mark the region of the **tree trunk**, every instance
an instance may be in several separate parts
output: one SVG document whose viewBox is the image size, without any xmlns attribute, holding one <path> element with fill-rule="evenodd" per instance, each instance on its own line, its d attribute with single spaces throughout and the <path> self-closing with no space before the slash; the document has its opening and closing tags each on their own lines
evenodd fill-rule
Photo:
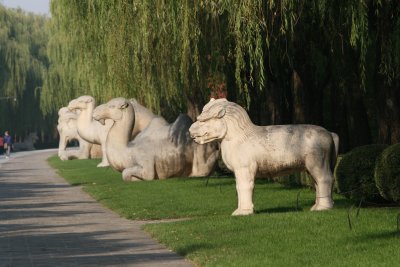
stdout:
<svg viewBox="0 0 400 267">
<path fill-rule="evenodd" d="M 296 124 L 297 123 L 307 123 L 306 118 L 308 118 L 308 113 L 306 100 L 306 96 L 301 79 L 296 70 L 294 70 L 292 76 L 292 102 L 293 106 L 292 111 L 292 122 Z"/>
<path fill-rule="evenodd" d="M 346 103 L 346 110 L 348 130 L 349 144 L 350 148 L 368 144 L 371 142 L 371 137 L 367 114 L 363 100 L 361 89 L 358 84 L 355 84 L 351 90 L 347 90 L 345 94 Z"/>
</svg>

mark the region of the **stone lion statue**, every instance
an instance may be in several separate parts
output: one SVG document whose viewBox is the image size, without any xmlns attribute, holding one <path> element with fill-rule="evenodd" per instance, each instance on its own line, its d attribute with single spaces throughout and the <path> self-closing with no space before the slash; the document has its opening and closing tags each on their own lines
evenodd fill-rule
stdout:
<svg viewBox="0 0 400 267">
<path fill-rule="evenodd" d="M 227 167 L 235 173 L 238 199 L 238 207 L 231 215 L 248 215 L 254 212 L 252 197 L 255 177 L 272 177 L 291 173 L 306 170 L 315 178 L 316 194 L 316 201 L 311 210 L 324 210 L 333 208 L 333 201 L 331 195 L 332 187 L 334 179 L 332 173 L 337 158 L 339 139 L 337 135 L 321 127 L 312 125 L 292 125 L 258 126 L 253 124 L 245 110 L 235 103 L 222 99 L 212 100 L 204 106 L 202 113 L 198 116 L 197 120 L 189 129 L 191 136 L 197 143 L 202 144 L 217 140 L 221 143 L 222 158 Z"/>
<path fill-rule="evenodd" d="M 74 112 L 70 111 L 67 107 L 62 107 L 58 113 L 59 116 L 57 128 L 60 137 L 59 142 L 58 155 L 61 160 L 76 159 L 86 159 L 90 158 L 90 153 L 92 145 L 80 137 L 77 130 L 77 119 L 78 115 Z M 79 143 L 79 150 L 66 150 L 67 144 L 73 140 L 77 140 Z"/>
<path fill-rule="evenodd" d="M 37 133 L 35 132 L 31 132 L 25 137 L 23 142 L 17 142 L 13 144 L 13 150 L 16 151 L 30 151 L 35 150 L 34 144 L 35 144 L 38 139 Z"/>
<path fill-rule="evenodd" d="M 165 119 L 159 116 L 155 116 L 144 130 L 139 133 L 133 141 L 129 141 L 135 122 L 135 111 L 131 102 L 123 98 L 115 98 L 104 104 L 97 107 L 93 114 L 94 119 L 104 123 L 104 120 L 111 119 L 113 123 L 108 135 L 106 145 L 107 156 L 112 167 L 118 171 L 122 172 L 122 176 L 125 181 L 137 181 L 159 179 L 163 179 L 175 176 L 199 176 L 208 175 L 213 169 L 218 157 L 219 152 L 215 144 L 212 145 L 216 149 L 203 150 L 209 154 L 200 156 L 194 155 L 196 145 L 190 137 L 188 130 L 193 121 L 186 115 L 180 115 L 173 124 L 169 124 Z"/>
</svg>

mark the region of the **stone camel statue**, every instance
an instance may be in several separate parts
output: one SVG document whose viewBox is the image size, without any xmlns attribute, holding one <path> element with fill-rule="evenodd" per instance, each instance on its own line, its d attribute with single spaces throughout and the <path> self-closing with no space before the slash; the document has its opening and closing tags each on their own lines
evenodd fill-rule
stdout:
<svg viewBox="0 0 400 267">
<path fill-rule="evenodd" d="M 332 172 L 337 159 L 339 139 L 337 135 L 321 127 L 312 125 L 292 125 L 258 126 L 253 124 L 245 110 L 235 103 L 222 99 L 212 100 L 204 106 L 202 113 L 198 116 L 197 120 L 189 129 L 191 136 L 197 143 L 202 144 L 217 140 L 221 143 L 222 158 L 228 168 L 235 173 L 236 181 L 236 187 L 238 198 L 238 207 L 231 215 L 247 215 L 253 213 L 253 193 L 255 177 L 273 177 L 299 171 L 307 170 L 315 178 L 316 194 L 316 201 L 311 210 L 324 210 L 333 208 L 333 201 L 331 195 L 332 187 L 334 178 Z"/>
<path fill-rule="evenodd" d="M 74 111 L 78 110 L 79 114 L 77 120 L 77 130 L 80 137 L 90 143 L 95 144 L 101 145 L 102 155 L 102 161 L 96 167 L 105 167 L 109 166 L 109 162 L 107 158 L 106 147 L 106 141 L 109 130 L 111 127 L 113 122 L 111 120 L 107 120 L 104 124 L 102 124 L 92 118 L 94 109 L 96 105 L 95 99 L 91 96 L 85 95 L 86 96 L 81 96 L 76 99 L 70 101 L 68 107 L 69 111 Z"/>
<path fill-rule="evenodd" d="M 132 98 L 128 101 L 130 101 L 134 109 L 134 125 L 131 136 L 131 140 L 132 140 L 142 131 L 149 125 L 153 118 L 158 117 L 148 109 L 137 102 L 137 100 L 133 98 Z"/>
<path fill-rule="evenodd" d="M 114 121 L 106 142 L 107 148 L 107 156 L 112 167 L 118 171 L 122 172 L 123 181 L 135 181 L 159 179 L 163 179 L 175 176 L 196 176 L 207 175 L 212 171 L 218 157 L 218 149 L 208 150 L 209 156 L 200 155 L 196 160 L 197 167 L 193 167 L 195 149 L 196 145 L 189 136 L 188 130 L 193 121 L 186 115 L 180 115 L 173 124 L 169 124 L 166 120 L 159 116 L 155 116 L 144 130 L 140 132 L 134 140 L 130 142 L 130 137 L 135 123 L 134 119 L 135 113 L 132 103 L 124 98 L 115 98 L 104 104 L 97 107 L 93 114 L 94 119 L 98 120 L 103 123 L 105 120 L 110 119 Z M 200 160 L 205 157 L 207 160 Z"/>
<path fill-rule="evenodd" d="M 77 131 L 77 119 L 78 115 L 74 112 L 70 111 L 67 107 L 63 107 L 59 109 L 58 116 L 59 114 L 57 129 L 60 136 L 58 152 L 58 155 L 61 160 L 66 160 L 75 158 L 80 159 L 88 159 L 90 156 L 90 152 L 91 144 L 84 140 L 80 137 Z M 77 140 L 79 143 L 79 150 L 66 150 L 67 143 L 73 140 Z"/>
</svg>

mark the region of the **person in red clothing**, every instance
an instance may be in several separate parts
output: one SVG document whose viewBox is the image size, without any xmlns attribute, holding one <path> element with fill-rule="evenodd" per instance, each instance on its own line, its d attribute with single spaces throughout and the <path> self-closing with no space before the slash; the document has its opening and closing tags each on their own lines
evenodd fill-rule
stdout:
<svg viewBox="0 0 400 267">
<path fill-rule="evenodd" d="M 4 151 L 4 140 L 3 136 L 0 135 L 0 155 L 2 155 Z"/>
</svg>

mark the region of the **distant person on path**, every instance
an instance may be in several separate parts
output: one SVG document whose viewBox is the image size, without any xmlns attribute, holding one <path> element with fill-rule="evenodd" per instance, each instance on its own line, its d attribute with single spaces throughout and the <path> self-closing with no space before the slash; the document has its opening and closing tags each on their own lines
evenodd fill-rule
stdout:
<svg viewBox="0 0 400 267">
<path fill-rule="evenodd" d="M 9 158 L 10 156 L 11 149 L 12 143 L 12 137 L 10 136 L 8 131 L 5 131 L 4 140 L 4 148 L 6 152 L 6 158 Z"/>
<path fill-rule="evenodd" d="M 1 156 L 4 152 L 4 140 L 3 136 L 0 135 L 0 154 Z"/>
</svg>

